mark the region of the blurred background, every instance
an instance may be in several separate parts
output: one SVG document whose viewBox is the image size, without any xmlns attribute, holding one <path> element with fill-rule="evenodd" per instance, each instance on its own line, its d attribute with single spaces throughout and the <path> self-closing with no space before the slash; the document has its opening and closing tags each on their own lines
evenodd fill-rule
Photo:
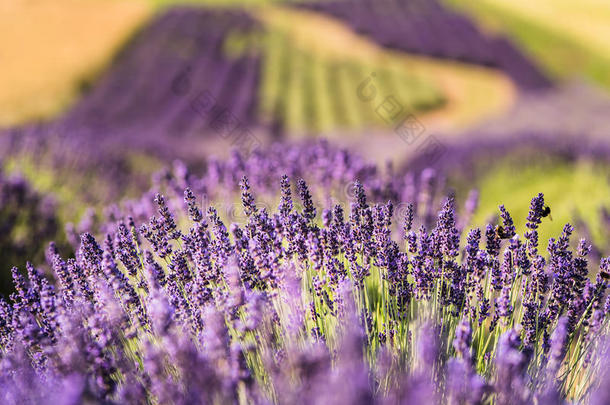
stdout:
<svg viewBox="0 0 610 405">
<path fill-rule="evenodd" d="M 8 275 L 12 265 L 23 267 L 26 259 L 42 262 L 49 240 L 69 251 L 75 234 L 89 229 L 105 208 L 141 194 L 151 187 L 151 175 L 180 161 L 192 169 L 204 171 L 209 157 L 227 158 L 233 148 L 246 155 L 277 142 L 301 142 L 322 138 L 360 154 L 365 160 L 407 175 L 432 169 L 462 202 L 478 189 L 478 206 L 471 223 L 484 225 L 504 203 L 520 227 L 524 224 L 530 198 L 542 191 L 552 211 L 552 221 L 544 228 L 543 239 L 559 234 L 565 222 L 573 222 L 579 235 L 591 239 L 598 254 L 608 253 L 610 176 L 610 2 L 599 0 L 320 0 L 195 0 L 1 0 L 0 11 L 0 274 Z"/>
</svg>

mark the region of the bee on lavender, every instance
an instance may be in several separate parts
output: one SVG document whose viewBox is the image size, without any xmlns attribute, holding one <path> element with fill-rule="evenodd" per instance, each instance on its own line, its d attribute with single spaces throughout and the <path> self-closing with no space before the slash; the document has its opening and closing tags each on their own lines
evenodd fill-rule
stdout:
<svg viewBox="0 0 610 405">
<path fill-rule="evenodd" d="M 547 205 L 545 205 L 542 211 L 541 217 L 546 218 L 544 217 L 549 217 L 549 218 L 552 222 L 551 208 Z"/>
<path fill-rule="evenodd" d="M 499 225 L 496 225 L 495 229 L 495 233 L 498 238 L 501 239 L 510 239 L 511 237 L 510 233 L 509 233 L 505 230 L 503 226 Z"/>
</svg>

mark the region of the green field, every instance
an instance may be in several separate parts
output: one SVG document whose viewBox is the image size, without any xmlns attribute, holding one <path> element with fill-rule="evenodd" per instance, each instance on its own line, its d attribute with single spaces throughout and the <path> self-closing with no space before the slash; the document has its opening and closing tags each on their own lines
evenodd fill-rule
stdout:
<svg viewBox="0 0 610 405">
<path fill-rule="evenodd" d="M 445 2 L 474 17 L 485 27 L 492 31 L 506 33 L 520 45 L 527 54 L 535 59 L 550 75 L 562 79 L 583 76 L 610 89 L 610 3 L 596 0 L 575 1 L 565 0 L 536 0 L 528 1 L 480 0 L 475 2 L 460 0 L 445 0 Z"/>
<path fill-rule="evenodd" d="M 352 59 L 332 58 L 320 53 L 294 45 L 289 36 L 281 31 L 272 31 L 265 37 L 263 48 L 263 69 L 260 99 L 262 112 L 269 119 L 276 115 L 280 116 L 288 130 L 299 133 L 308 132 L 321 132 L 337 130 L 363 130 L 374 127 L 381 128 L 391 127 L 375 111 L 386 96 L 393 96 L 401 105 L 404 111 L 417 112 L 425 111 L 442 105 L 443 97 L 439 89 L 416 74 L 392 65 L 368 64 Z M 371 81 L 379 95 L 373 102 L 367 102 L 360 99 L 357 94 L 358 86 L 372 74 L 376 75 Z"/>
<path fill-rule="evenodd" d="M 263 51 L 263 78 L 261 86 L 261 108 L 266 117 L 276 113 L 283 118 L 288 129 L 299 132 L 346 130 L 357 130 L 362 134 L 368 129 L 392 130 L 393 126 L 379 117 L 376 112 L 387 97 L 392 96 L 407 111 L 418 114 L 418 118 L 434 126 L 440 122 L 447 128 L 462 128 L 477 122 L 484 118 L 506 111 L 514 100 L 515 87 L 504 74 L 496 70 L 464 63 L 453 62 L 388 50 L 365 37 L 357 34 L 339 21 L 318 13 L 279 6 L 267 6 L 253 9 L 254 15 L 263 22 L 268 34 L 261 42 Z M 358 96 L 358 87 L 368 78 L 377 91 L 375 99 L 363 102 Z"/>
</svg>

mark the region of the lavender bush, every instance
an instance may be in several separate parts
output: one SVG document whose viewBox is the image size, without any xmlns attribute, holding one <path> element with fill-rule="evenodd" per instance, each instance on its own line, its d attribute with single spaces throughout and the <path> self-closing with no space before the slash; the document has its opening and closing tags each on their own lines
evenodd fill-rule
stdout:
<svg viewBox="0 0 610 405">
<path fill-rule="evenodd" d="M 244 222 L 227 224 L 213 205 L 202 211 L 201 196 L 186 186 L 181 208 L 175 209 L 175 198 L 156 194 L 150 204 L 135 204 L 103 225 L 100 237 L 82 233 L 76 257 L 64 258 L 52 243 L 46 257 L 55 274 L 52 282 L 30 264 L 25 278 L 14 268 L 15 293 L 0 302 L 0 393 L 3 403 L 182 403 L 495 403 L 499 404 L 585 402 L 606 403 L 608 395 L 599 370 L 608 364 L 603 337 L 608 333 L 607 280 L 610 276 L 610 259 L 602 259 L 599 271 L 588 264 L 589 246 L 585 239 L 573 244 L 569 223 L 544 253 L 538 243 L 538 230 L 548 218 L 543 194 L 533 197 L 525 230 L 516 230 L 509 212 L 499 206 L 500 223 L 462 233 L 464 219 L 457 214 L 454 197 L 444 198 L 435 220 L 428 212 L 433 200 L 427 178 L 397 219 L 393 202 L 371 204 L 364 185 L 356 180 L 348 193 L 351 207 L 318 205 L 316 189 L 297 177 L 285 175 L 275 181 L 276 209 L 258 205 L 255 195 L 264 179 L 238 178 Z M 207 182 L 209 200 L 223 205 L 227 196 Z M 230 173 L 212 165 L 206 178 L 211 182 L 214 173 Z M 179 178 L 169 182 L 178 188 Z"/>
</svg>

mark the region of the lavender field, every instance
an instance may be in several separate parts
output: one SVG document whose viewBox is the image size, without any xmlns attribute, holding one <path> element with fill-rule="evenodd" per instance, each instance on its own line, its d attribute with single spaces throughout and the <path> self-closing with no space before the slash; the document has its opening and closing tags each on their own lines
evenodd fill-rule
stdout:
<svg viewBox="0 0 610 405">
<path fill-rule="evenodd" d="M 603 79 L 587 67 L 564 66 L 566 49 L 550 46 L 542 57 L 536 48 L 548 34 L 540 29 L 518 34 L 490 27 L 488 3 L 474 6 L 452 1 L 388 0 L 249 1 L 245 0 L 144 1 L 92 0 L 85 6 L 73 0 L 17 1 L 0 9 L 0 55 L 12 55 L 0 93 L 0 404 L 385 404 L 610 405 L 610 99 Z M 565 31 L 565 38 L 591 38 L 606 10 L 587 1 L 595 21 L 581 32 Z M 545 24 L 545 0 L 532 0 L 527 24 Z M 596 49 L 603 63 L 602 40 L 568 49 Z M 22 37 L 28 45 L 22 49 L 8 45 Z M 557 20 L 567 31 L 576 25 Z"/>
</svg>

